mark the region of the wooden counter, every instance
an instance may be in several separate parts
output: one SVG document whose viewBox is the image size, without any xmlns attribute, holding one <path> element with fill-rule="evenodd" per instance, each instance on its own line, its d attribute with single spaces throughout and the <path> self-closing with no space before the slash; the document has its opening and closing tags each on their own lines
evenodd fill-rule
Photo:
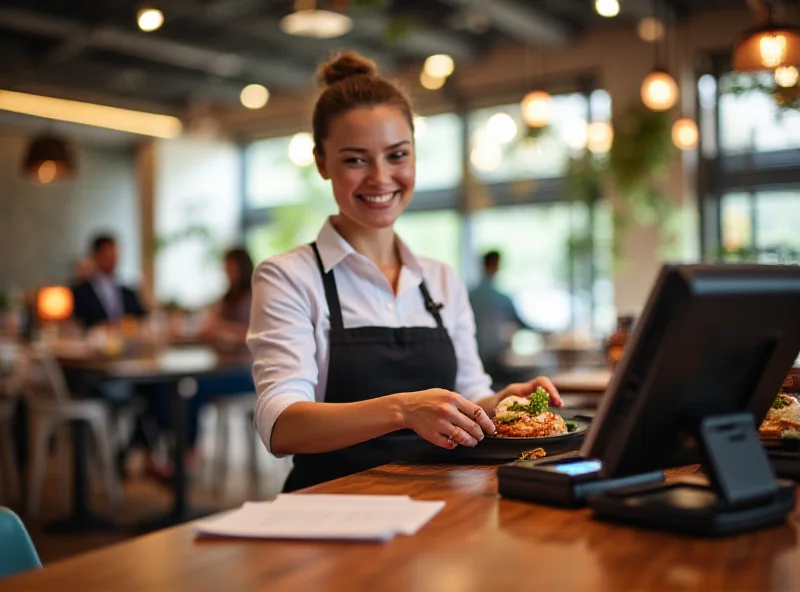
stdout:
<svg viewBox="0 0 800 592">
<path fill-rule="evenodd" d="M 195 590 L 350 591 L 478 592 L 516 590 L 632 591 L 637 590 L 726 590 L 783 591 L 800 590 L 800 547 L 797 534 L 798 514 L 794 514 L 790 523 L 759 532 L 716 540 L 696 539 L 601 523 L 591 519 L 589 510 L 566 511 L 498 498 L 495 467 L 390 465 L 313 488 L 307 491 L 343 493 L 408 494 L 417 499 L 446 500 L 446 507 L 414 537 L 399 536 L 387 543 L 363 543 L 197 540 L 190 523 L 47 566 L 43 572 L 25 574 L 0 583 L 2 592 L 62 590 Z"/>
</svg>

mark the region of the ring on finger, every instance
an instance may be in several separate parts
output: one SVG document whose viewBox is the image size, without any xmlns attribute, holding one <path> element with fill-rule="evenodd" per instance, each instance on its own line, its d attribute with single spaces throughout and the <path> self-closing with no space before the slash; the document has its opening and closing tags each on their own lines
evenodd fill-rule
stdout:
<svg viewBox="0 0 800 592">
<path fill-rule="evenodd" d="M 474 418 L 476 419 L 479 417 L 480 417 L 482 411 L 481 407 L 476 407 L 476 408 L 473 413 Z"/>
<path fill-rule="evenodd" d="M 448 444 L 452 446 L 456 446 L 459 444 L 455 439 L 459 432 L 459 427 L 455 425 L 453 433 L 449 436 L 447 440 Z"/>
</svg>

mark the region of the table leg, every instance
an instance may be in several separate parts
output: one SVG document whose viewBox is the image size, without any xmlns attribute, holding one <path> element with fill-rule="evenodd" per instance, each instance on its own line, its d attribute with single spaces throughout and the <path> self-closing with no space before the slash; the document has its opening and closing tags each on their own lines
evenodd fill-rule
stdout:
<svg viewBox="0 0 800 592">
<path fill-rule="evenodd" d="M 139 526 L 139 531 L 148 532 L 176 525 L 207 515 L 213 512 L 193 509 L 189 506 L 187 489 L 188 483 L 185 461 L 187 446 L 187 413 L 188 409 L 187 400 L 195 395 L 197 388 L 197 381 L 193 378 L 183 378 L 175 384 L 171 395 L 173 412 L 172 419 L 174 435 L 173 458 L 174 471 L 172 480 L 173 498 L 172 508 L 166 515 L 147 521 Z"/>
<path fill-rule="evenodd" d="M 89 507 L 88 497 L 89 493 L 86 457 L 87 453 L 86 438 L 86 422 L 77 420 L 72 422 L 73 438 L 73 494 L 71 514 L 66 518 L 44 525 L 43 531 L 48 534 L 72 534 L 95 531 L 109 531 L 114 529 L 114 524 L 109 520 L 92 513 Z"/>
</svg>

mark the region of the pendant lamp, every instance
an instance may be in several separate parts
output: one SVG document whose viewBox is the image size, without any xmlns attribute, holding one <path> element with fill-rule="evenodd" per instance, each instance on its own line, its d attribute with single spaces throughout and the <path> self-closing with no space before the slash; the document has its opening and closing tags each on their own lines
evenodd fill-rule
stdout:
<svg viewBox="0 0 800 592">
<path fill-rule="evenodd" d="M 672 108 L 677 102 L 679 97 L 679 92 L 676 80 L 668 71 L 665 65 L 669 55 L 668 40 L 668 33 L 665 28 L 661 43 L 657 40 L 653 41 L 655 67 L 643 80 L 640 91 L 642 102 L 650 109 L 654 111 L 665 111 Z M 662 23 L 666 20 L 662 18 Z"/>
<path fill-rule="evenodd" d="M 57 136 L 48 133 L 34 138 L 29 146 L 22 164 L 23 175 L 34 181 L 45 184 L 52 182 L 69 178 L 74 174 L 76 167 L 71 148 L 65 140 Z"/>
<path fill-rule="evenodd" d="M 775 69 L 781 67 L 800 67 L 800 28 L 790 25 L 773 23 L 769 16 L 767 20 L 763 25 L 746 31 L 737 43 L 733 52 L 733 69 L 739 72 L 752 72 Z"/>
<path fill-rule="evenodd" d="M 317 5 L 317 0 L 294 0 L 294 12 L 284 17 L 279 24 L 281 30 L 287 34 L 322 39 L 329 39 L 339 37 L 349 32 L 352 27 L 352 19 L 343 13 L 321 9 Z"/>
</svg>

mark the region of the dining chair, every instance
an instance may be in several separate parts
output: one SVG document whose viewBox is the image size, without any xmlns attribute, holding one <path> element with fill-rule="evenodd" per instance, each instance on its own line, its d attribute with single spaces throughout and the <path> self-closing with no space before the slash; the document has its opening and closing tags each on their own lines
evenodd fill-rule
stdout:
<svg viewBox="0 0 800 592">
<path fill-rule="evenodd" d="M 32 541 L 24 525 L 18 516 L 12 510 L 0 506 L 0 578 L 2 578 L 33 569 L 42 569 L 40 560 Z"/>
<path fill-rule="evenodd" d="M 29 483 L 27 512 L 32 516 L 38 513 L 46 470 L 47 458 L 51 436 L 60 429 L 58 445 L 64 452 L 67 448 L 64 444 L 65 429 L 71 422 L 78 421 L 86 423 L 93 437 L 97 458 L 111 505 L 115 507 L 121 504 L 122 494 L 114 463 L 113 439 L 110 427 L 109 413 L 104 400 L 73 399 L 59 363 L 52 354 L 41 347 L 31 350 L 28 356 L 28 371 L 26 375 L 26 392 L 29 408 L 31 455 L 28 475 Z"/>
<path fill-rule="evenodd" d="M 213 454 L 208 464 L 210 471 L 209 475 L 213 493 L 217 496 L 222 495 L 224 486 L 227 481 L 231 449 L 230 430 L 231 419 L 238 418 L 244 421 L 245 427 L 244 432 L 246 439 L 246 458 L 248 473 L 249 488 L 252 495 L 257 496 L 260 488 L 260 477 L 258 463 L 258 454 L 255 430 L 253 426 L 253 412 L 257 397 L 254 393 L 249 392 L 216 398 L 209 401 L 209 408 L 214 409 L 215 425 Z"/>
<path fill-rule="evenodd" d="M 4 500 L 8 503 L 13 503 L 19 501 L 20 495 L 20 483 L 16 455 L 16 448 L 13 435 L 13 416 L 16 405 L 16 400 L 0 393 L 0 501 Z"/>
</svg>

